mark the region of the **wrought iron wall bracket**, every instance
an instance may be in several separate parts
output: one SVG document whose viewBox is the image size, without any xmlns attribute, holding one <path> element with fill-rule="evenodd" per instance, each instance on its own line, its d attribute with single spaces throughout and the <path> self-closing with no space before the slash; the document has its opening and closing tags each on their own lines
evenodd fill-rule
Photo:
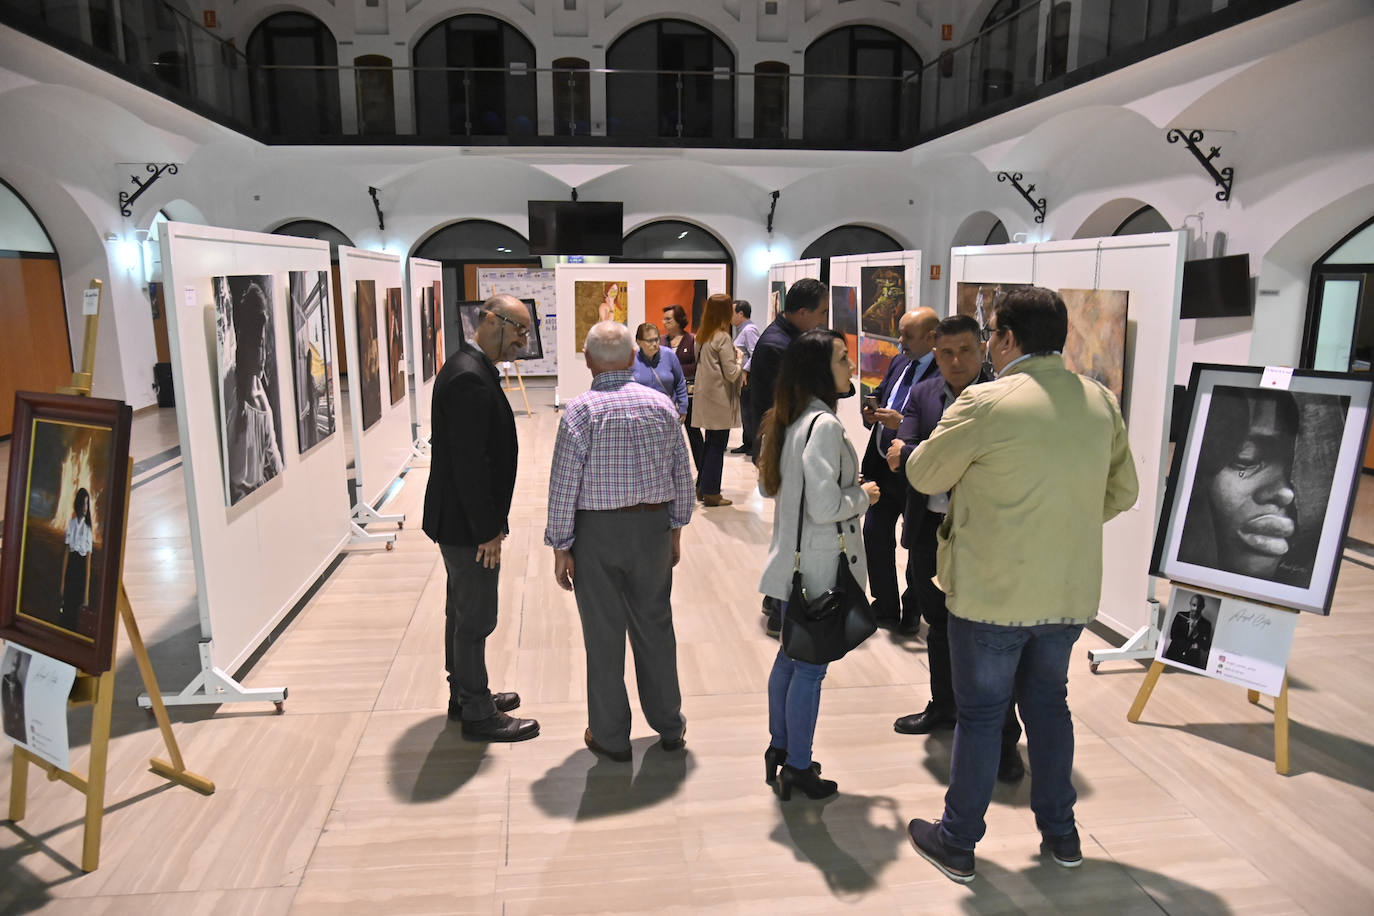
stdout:
<svg viewBox="0 0 1374 916">
<path fill-rule="evenodd" d="M 174 175 L 178 174 L 178 166 L 174 164 L 163 164 L 147 163 L 145 167 L 150 176 L 141 182 L 137 175 L 131 175 L 130 180 L 136 189 L 132 194 L 122 190 L 118 196 L 121 215 L 129 218 L 132 214 L 132 207 L 139 197 L 159 179 L 164 173 Z"/>
<path fill-rule="evenodd" d="M 1220 147 L 1211 146 L 1208 153 L 1204 154 L 1199 145 L 1204 141 L 1204 133 L 1201 129 L 1183 130 L 1175 128 L 1166 132 L 1166 140 L 1170 145 L 1182 141 L 1188 149 L 1221 189 L 1215 193 L 1215 199 L 1222 202 L 1229 201 L 1234 179 L 1234 170 L 1230 166 L 1218 170 L 1211 162 L 1220 155 Z"/>
<path fill-rule="evenodd" d="M 1031 195 L 1035 190 L 1035 185 L 1031 184 L 1023 188 L 1020 183 L 1023 179 L 1023 174 L 1019 172 L 1014 173 L 1002 171 L 997 173 L 997 181 L 1002 182 L 1009 182 L 1032 208 L 1036 212 L 1035 221 L 1038 225 L 1044 222 L 1047 209 L 1046 199 L 1042 197 L 1037 200 Z"/>
<path fill-rule="evenodd" d="M 371 197 L 377 215 L 379 231 L 385 231 L 383 212 L 380 206 L 378 189 L 374 187 L 369 187 L 368 191 Z"/>
</svg>

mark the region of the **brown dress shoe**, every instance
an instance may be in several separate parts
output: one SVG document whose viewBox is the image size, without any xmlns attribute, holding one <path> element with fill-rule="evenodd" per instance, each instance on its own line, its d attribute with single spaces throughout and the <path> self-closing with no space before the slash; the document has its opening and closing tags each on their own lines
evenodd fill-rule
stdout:
<svg viewBox="0 0 1374 916">
<path fill-rule="evenodd" d="M 718 494 L 706 494 L 701 498 L 705 507 L 716 507 L 733 505 L 733 501 Z"/>
<path fill-rule="evenodd" d="M 632 749 L 621 751 L 612 751 L 603 747 L 597 742 L 589 727 L 584 731 L 584 741 L 587 747 L 594 753 L 616 762 L 630 762 L 633 756 Z"/>
</svg>

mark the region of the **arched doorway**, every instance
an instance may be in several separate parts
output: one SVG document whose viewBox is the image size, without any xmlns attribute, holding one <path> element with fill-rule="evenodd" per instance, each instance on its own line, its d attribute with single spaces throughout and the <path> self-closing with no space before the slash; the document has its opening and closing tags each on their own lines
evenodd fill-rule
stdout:
<svg viewBox="0 0 1374 916">
<path fill-rule="evenodd" d="M 38 216 L 12 186 L 0 179 L 0 438 L 12 434 L 14 395 L 19 390 L 51 391 L 70 382 L 73 368 L 71 343 L 59 260 L 54 244 Z"/>
<path fill-rule="evenodd" d="M 606 66 L 614 70 L 669 71 L 656 73 L 611 73 L 606 78 L 607 136 L 636 137 L 682 137 L 726 139 L 734 136 L 734 54 L 721 38 L 702 26 L 676 19 L 659 19 L 631 28 L 616 39 L 606 51 Z"/>
<path fill-rule="evenodd" d="M 1328 251 L 1313 267 L 1309 291 L 1309 301 L 1301 363 L 1302 367 L 1337 372 L 1370 372 L 1374 354 L 1374 217 L 1350 232 Z"/>
<path fill-rule="evenodd" d="M 392 135 L 396 134 L 393 71 L 392 59 L 384 55 L 369 54 L 355 57 L 354 64 L 358 133 L 362 135 Z"/>
<path fill-rule="evenodd" d="M 622 254 L 611 258 L 612 263 L 635 262 L 681 261 L 699 263 L 720 263 L 726 266 L 727 288 L 722 291 L 733 295 L 734 258 L 725 244 L 713 233 L 698 225 L 681 220 L 665 219 L 644 224 L 624 236 Z"/>
<path fill-rule="evenodd" d="M 430 29 L 415 44 L 413 53 L 416 132 L 422 136 L 515 136 L 536 134 L 537 126 L 534 46 L 519 29 L 490 15 L 468 14 L 451 17 Z"/>
<path fill-rule="evenodd" d="M 259 130 L 271 136 L 306 139 L 340 135 L 341 127 L 337 42 L 327 26 L 314 16 L 300 12 L 285 12 L 269 16 L 254 29 L 247 43 L 247 58 L 252 71 L 254 121 Z"/>
<path fill-rule="evenodd" d="M 800 256 L 802 260 L 817 258 L 827 259 L 832 257 L 904 250 L 902 245 L 894 237 L 883 231 L 867 226 L 855 224 L 848 224 L 833 228 L 817 238 L 806 247 Z"/>
<path fill-rule="evenodd" d="M 353 241 L 334 226 L 323 221 L 300 219 L 283 224 L 272 230 L 273 234 L 328 241 L 331 263 L 331 285 L 330 290 L 333 300 L 334 332 L 336 344 L 336 365 L 341 376 L 347 376 L 347 364 L 343 328 L 343 301 L 339 265 L 339 246 L 353 247 Z"/>
<path fill-rule="evenodd" d="M 528 239 L 509 227 L 486 219 L 469 219 L 452 223 L 437 229 L 416 246 L 412 256 L 440 262 L 442 270 L 445 321 L 456 312 L 456 302 L 481 299 L 477 272 L 483 268 L 523 267 L 536 270 L 542 266 L 540 258 L 530 254 Z"/>
<path fill-rule="evenodd" d="M 843 141 L 893 142 L 903 135 L 904 115 L 918 116 L 918 110 L 904 111 L 904 77 L 921 72 L 922 60 L 907 42 L 886 29 L 865 25 L 838 28 L 813 41 L 805 50 L 804 109 L 803 132 L 806 140 L 831 143 Z M 907 91 L 912 99 L 919 100 L 919 83 L 913 83 Z"/>
<path fill-rule="evenodd" d="M 1152 233 L 1169 231 L 1171 227 L 1159 212 L 1153 206 L 1145 205 L 1132 213 L 1122 221 L 1111 234 L 1117 236 Z"/>
</svg>

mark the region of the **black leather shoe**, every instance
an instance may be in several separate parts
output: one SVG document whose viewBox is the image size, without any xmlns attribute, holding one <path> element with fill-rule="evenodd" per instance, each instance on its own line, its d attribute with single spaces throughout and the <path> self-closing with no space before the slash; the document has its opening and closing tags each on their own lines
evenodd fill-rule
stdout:
<svg viewBox="0 0 1374 916">
<path fill-rule="evenodd" d="M 956 715 L 951 711 L 944 710 L 928 705 L 924 711 L 914 714 L 901 717 L 894 721 L 894 731 L 904 734 L 917 735 L 928 734 L 937 730 L 952 729 L 956 723 Z"/>
<path fill-rule="evenodd" d="M 878 628 L 888 631 L 896 631 L 899 626 L 899 619 L 894 616 L 883 616 L 875 618 L 875 622 Z"/>
<path fill-rule="evenodd" d="M 1015 783 L 1024 778 L 1026 770 L 1018 750 L 1014 746 L 1002 752 L 997 773 L 997 780 L 1004 783 Z"/>
<path fill-rule="evenodd" d="M 908 824 L 908 838 L 916 852 L 932 864 L 947 877 L 956 882 L 966 884 L 971 882 L 975 876 L 975 860 L 973 851 L 956 849 L 946 845 L 940 835 L 938 822 L 915 819 Z"/>
<path fill-rule="evenodd" d="M 782 625 L 782 619 L 780 614 L 776 615 L 770 614 L 767 619 L 766 624 L 766 635 L 773 638 L 779 638 L 781 633 Z"/>
<path fill-rule="evenodd" d="M 778 748 L 771 745 L 767 749 L 764 756 L 765 764 L 765 782 L 771 785 L 777 782 L 778 768 L 787 761 L 787 750 Z M 813 759 L 810 768 L 818 777 L 822 771 L 821 763 Z"/>
<path fill-rule="evenodd" d="M 898 628 L 899 634 L 906 637 L 918 637 L 920 632 L 920 624 L 919 619 L 915 620 L 908 620 L 904 618 L 900 621 Z"/>
<path fill-rule="evenodd" d="M 492 693 L 493 704 L 498 712 L 509 712 L 519 707 L 521 703 L 518 693 L 512 692 Z M 458 701 L 450 700 L 448 706 L 448 718 L 455 721 L 462 721 L 462 706 Z"/>
<path fill-rule="evenodd" d="M 793 787 L 798 789 L 811 799 L 822 799 L 834 795 L 838 790 L 836 781 L 821 778 L 817 769 L 809 767 L 805 770 L 800 770 L 788 765 L 783 765 L 779 776 L 778 789 L 781 800 L 790 801 Z"/>
<path fill-rule="evenodd" d="M 671 739 L 664 737 L 660 739 L 660 746 L 664 751 L 673 752 L 680 750 L 685 747 L 686 724 L 684 723 L 682 730 L 677 738 Z"/>
<path fill-rule="evenodd" d="M 1050 855 L 1059 865 L 1069 868 L 1074 868 L 1080 866 L 1083 860 L 1078 832 L 1075 827 L 1069 834 L 1061 836 L 1051 836 L 1042 834 L 1041 851 Z"/>
<path fill-rule="evenodd" d="M 739 446 L 730 450 L 730 453 L 738 455 L 747 454 L 751 451 L 747 444 L 742 444 Z"/>
<path fill-rule="evenodd" d="M 594 753 L 616 762 L 631 762 L 633 755 L 632 750 L 628 749 L 621 751 L 612 751 L 605 748 L 596 741 L 590 729 L 588 727 L 584 733 L 584 741 L 587 747 Z"/>
<path fill-rule="evenodd" d="M 504 742 L 516 742 L 535 738 L 539 733 L 539 725 L 536 720 L 515 718 L 499 711 L 492 716 L 481 720 L 462 722 L 462 734 L 465 739 L 473 741 Z"/>
</svg>

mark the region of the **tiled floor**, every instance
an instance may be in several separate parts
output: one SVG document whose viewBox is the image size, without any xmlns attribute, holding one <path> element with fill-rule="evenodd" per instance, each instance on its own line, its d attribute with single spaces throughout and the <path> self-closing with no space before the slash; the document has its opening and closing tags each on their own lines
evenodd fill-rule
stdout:
<svg viewBox="0 0 1374 916">
<path fill-rule="evenodd" d="M 34 778 L 26 820 L 0 826 L 0 912 L 275 914 L 280 913 L 864 912 L 925 913 L 1366 913 L 1374 910 L 1374 626 L 1374 556 L 1347 550 L 1332 616 L 1301 618 L 1292 659 L 1292 775 L 1273 773 L 1270 705 L 1252 707 L 1238 688 L 1181 673 L 1165 675 L 1138 726 L 1124 720 L 1144 666 L 1122 662 L 1089 674 L 1085 650 L 1105 642 L 1086 633 L 1069 674 L 1085 867 L 1069 871 L 1039 858 L 1027 783 L 998 787 L 972 885 L 954 886 L 912 853 L 903 834 L 907 819 L 939 813 L 951 738 L 895 735 L 891 719 L 920 708 L 928 694 L 924 644 L 879 636 L 830 669 L 815 748 L 842 793 L 827 802 L 779 802 L 761 781 L 760 756 L 767 742 L 764 682 L 776 645 L 762 634 L 755 587 L 772 520 L 747 461 L 727 457 L 725 491 L 735 506 L 698 512 L 686 534 L 674 592 L 680 671 L 690 728 L 687 754 L 664 754 L 638 718 L 632 766 L 599 761 L 584 748 L 585 666 L 575 606 L 553 583 L 551 553 L 541 545 L 548 467 L 557 420 L 550 389 L 538 389 L 535 416 L 519 418 L 522 467 L 503 564 L 500 625 L 487 648 L 494 686 L 521 691 L 524 713 L 542 720 L 541 737 L 515 746 L 465 743 L 444 716 L 442 563 L 418 527 L 427 469 L 413 468 L 391 507 L 410 516 L 393 552 L 351 553 L 244 679 L 248 685 L 290 687 L 284 716 L 265 705 L 174 710 L 173 717 L 187 764 L 218 783 L 210 798 L 168 785 L 145 768 L 160 743 L 151 719 L 134 705 L 139 680 L 122 646 L 101 869 L 79 872 L 81 803 L 67 787 Z M 198 620 L 182 479 L 174 463 L 144 470 L 134 496 L 126 579 L 164 689 L 178 689 L 195 673 Z M 154 456 L 176 442 L 172 411 L 149 411 L 135 418 L 134 458 Z M 1364 486 L 1351 535 L 1374 542 L 1374 488 Z M 84 767 L 87 716 L 72 716 L 77 767 Z"/>
</svg>

